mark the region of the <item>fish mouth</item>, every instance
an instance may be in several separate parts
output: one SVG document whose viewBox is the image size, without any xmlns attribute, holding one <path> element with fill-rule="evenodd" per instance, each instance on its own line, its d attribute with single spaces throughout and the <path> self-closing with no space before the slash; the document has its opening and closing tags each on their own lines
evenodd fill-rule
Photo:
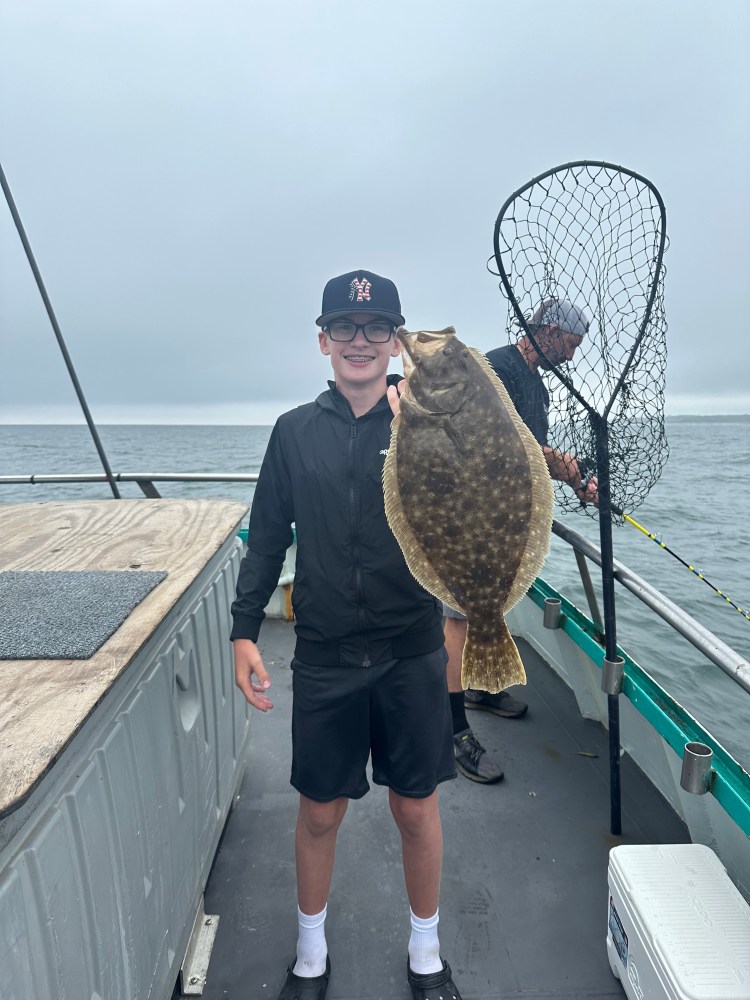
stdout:
<svg viewBox="0 0 750 1000">
<path fill-rule="evenodd" d="M 416 365 L 416 360 L 419 355 L 430 355 L 440 351 L 449 338 L 455 336 L 455 328 L 449 327 L 441 331 L 421 331 L 411 332 L 402 327 L 397 330 L 396 334 L 401 344 L 401 351 L 405 377 L 409 378 Z"/>
<path fill-rule="evenodd" d="M 457 411 L 454 407 L 446 408 L 440 408 L 437 401 L 433 397 L 430 401 L 430 405 L 422 404 L 413 394 L 407 397 L 409 405 L 416 411 L 431 418 L 454 417 Z"/>
</svg>

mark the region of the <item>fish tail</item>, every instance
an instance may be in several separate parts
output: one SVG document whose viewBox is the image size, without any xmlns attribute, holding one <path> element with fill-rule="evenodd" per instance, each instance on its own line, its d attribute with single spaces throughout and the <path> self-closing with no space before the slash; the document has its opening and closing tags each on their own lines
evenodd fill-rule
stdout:
<svg viewBox="0 0 750 1000">
<path fill-rule="evenodd" d="M 502 618 L 498 627 L 489 632 L 483 631 L 469 623 L 462 661 L 462 684 L 464 689 L 470 688 L 495 693 L 515 684 L 526 684 L 526 674 L 516 645 L 504 620 Z"/>
</svg>

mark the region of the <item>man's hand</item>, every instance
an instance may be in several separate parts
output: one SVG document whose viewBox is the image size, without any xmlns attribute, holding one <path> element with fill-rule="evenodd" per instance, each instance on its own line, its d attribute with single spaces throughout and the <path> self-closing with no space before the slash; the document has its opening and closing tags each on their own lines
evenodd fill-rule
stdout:
<svg viewBox="0 0 750 1000">
<path fill-rule="evenodd" d="M 592 476 L 575 491 L 582 504 L 592 503 L 598 507 L 599 505 L 598 482 L 597 477 Z"/>
<path fill-rule="evenodd" d="M 400 411 L 400 397 L 406 390 L 408 386 L 406 379 L 402 379 L 396 386 L 390 385 L 387 389 L 387 397 L 393 413 L 394 417 L 398 415 Z"/>
<path fill-rule="evenodd" d="M 582 481 L 581 471 L 577 460 L 574 455 L 554 449 L 548 446 L 543 446 L 542 450 L 552 478 L 568 484 L 584 506 L 590 502 L 599 507 L 598 481 L 595 476 L 590 477 L 586 483 Z"/>
<path fill-rule="evenodd" d="M 233 643 L 234 651 L 235 677 L 235 684 L 242 692 L 248 702 L 254 707 L 262 712 L 266 712 L 274 706 L 265 693 L 270 686 L 270 680 L 256 643 L 249 639 L 235 639 Z M 252 679 L 253 675 L 258 680 L 254 683 Z"/>
</svg>

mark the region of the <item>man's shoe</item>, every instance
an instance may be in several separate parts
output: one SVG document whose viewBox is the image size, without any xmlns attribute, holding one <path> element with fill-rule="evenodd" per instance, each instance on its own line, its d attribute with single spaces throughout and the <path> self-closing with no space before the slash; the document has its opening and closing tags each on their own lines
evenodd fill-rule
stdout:
<svg viewBox="0 0 750 1000">
<path fill-rule="evenodd" d="M 466 709 L 471 709 L 487 711 L 502 717 L 515 718 L 523 716 L 529 708 L 527 704 L 515 698 L 506 691 L 502 691 L 496 694 L 475 690 L 465 690 L 464 695 L 464 704 Z"/>
<path fill-rule="evenodd" d="M 454 751 L 457 768 L 462 774 L 471 780 L 481 783 L 494 783 L 500 781 L 503 777 L 504 772 L 488 754 L 476 738 L 471 729 L 467 729 L 454 735 Z"/>
</svg>

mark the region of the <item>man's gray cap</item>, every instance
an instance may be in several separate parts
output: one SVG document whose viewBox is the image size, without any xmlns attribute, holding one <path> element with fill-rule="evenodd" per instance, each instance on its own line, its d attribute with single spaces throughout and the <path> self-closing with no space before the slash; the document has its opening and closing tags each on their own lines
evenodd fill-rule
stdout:
<svg viewBox="0 0 750 1000">
<path fill-rule="evenodd" d="M 568 300 L 550 298 L 543 301 L 527 323 L 531 327 L 544 327 L 555 325 L 563 332 L 583 336 L 589 329 L 589 321 L 583 311 Z"/>
</svg>

